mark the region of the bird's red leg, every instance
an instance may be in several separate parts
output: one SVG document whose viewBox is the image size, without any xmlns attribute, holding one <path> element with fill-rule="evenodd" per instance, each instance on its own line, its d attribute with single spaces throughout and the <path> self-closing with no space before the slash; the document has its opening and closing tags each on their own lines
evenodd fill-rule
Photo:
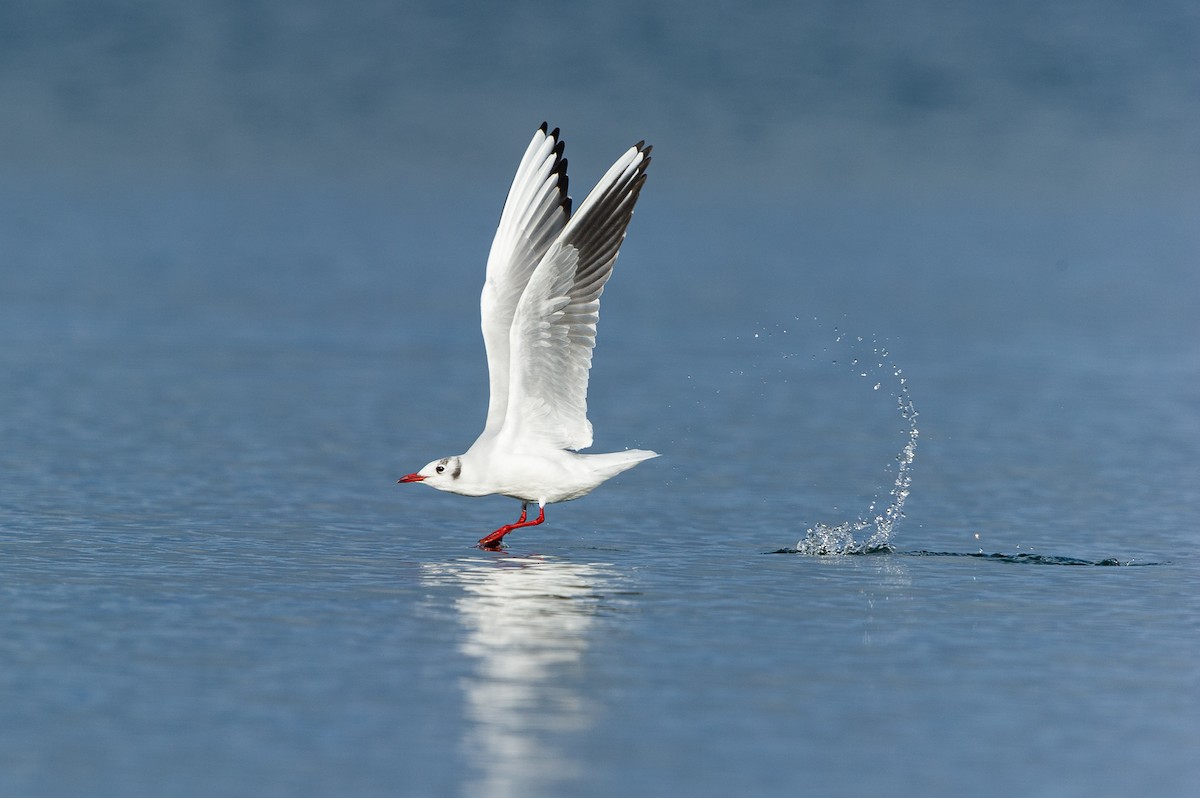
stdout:
<svg viewBox="0 0 1200 798">
<path fill-rule="evenodd" d="M 491 549 L 499 549 L 502 538 L 515 529 L 538 525 L 544 522 L 544 506 L 540 506 L 540 510 L 538 518 L 532 521 L 526 521 L 526 504 L 523 503 L 521 515 L 517 522 L 503 526 L 479 541 L 478 544 L 480 548 Z"/>
</svg>

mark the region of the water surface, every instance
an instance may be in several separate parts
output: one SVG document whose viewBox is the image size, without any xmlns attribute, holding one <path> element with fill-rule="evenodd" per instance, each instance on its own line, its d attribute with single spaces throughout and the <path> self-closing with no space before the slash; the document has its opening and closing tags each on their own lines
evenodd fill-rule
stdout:
<svg viewBox="0 0 1200 798">
<path fill-rule="evenodd" d="M 670 7 L 567 14 L 365 10 L 302 3 L 290 12 L 163 3 L 149 9 L 0 11 L 0 95 L 12 109 L 0 135 L 0 794 L 41 796 L 222 795 L 1192 795 L 1200 781 L 1200 610 L 1196 515 L 1200 502 L 1200 376 L 1194 129 L 1194 14 L 1109 3 L 1083 20 L 1068 9 L 861 9 L 751 10 L 734 21 Z M 474 550 L 477 538 L 516 517 L 515 501 L 454 497 L 394 481 L 432 458 L 464 451 L 483 424 L 486 378 L 475 313 L 487 246 L 513 165 L 543 117 L 564 126 L 576 198 L 622 148 L 644 136 L 655 143 L 655 165 L 605 300 L 589 402 L 599 450 L 650 447 L 664 454 L 510 536 L 502 553 Z M 848 528 L 860 544 L 879 531 L 887 519 L 883 552 L 840 557 L 794 553 L 810 529 Z"/>
</svg>

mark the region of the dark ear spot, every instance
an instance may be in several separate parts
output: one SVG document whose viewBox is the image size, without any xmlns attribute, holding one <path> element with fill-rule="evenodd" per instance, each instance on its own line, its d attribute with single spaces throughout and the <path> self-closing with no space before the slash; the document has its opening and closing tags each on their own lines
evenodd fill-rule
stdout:
<svg viewBox="0 0 1200 798">
<path fill-rule="evenodd" d="M 458 479 L 462 471 L 461 458 L 454 458 L 454 467 L 452 473 L 452 479 Z"/>
</svg>

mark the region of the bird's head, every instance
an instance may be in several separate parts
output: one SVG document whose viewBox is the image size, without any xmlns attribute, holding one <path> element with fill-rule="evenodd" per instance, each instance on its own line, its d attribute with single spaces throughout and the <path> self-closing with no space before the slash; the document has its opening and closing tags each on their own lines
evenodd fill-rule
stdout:
<svg viewBox="0 0 1200 798">
<path fill-rule="evenodd" d="M 408 483 L 423 482 L 437 489 L 454 492 L 454 485 L 462 474 L 462 458 L 458 456 L 440 458 L 431 462 L 415 473 L 409 474 L 399 479 L 397 483 Z"/>
</svg>

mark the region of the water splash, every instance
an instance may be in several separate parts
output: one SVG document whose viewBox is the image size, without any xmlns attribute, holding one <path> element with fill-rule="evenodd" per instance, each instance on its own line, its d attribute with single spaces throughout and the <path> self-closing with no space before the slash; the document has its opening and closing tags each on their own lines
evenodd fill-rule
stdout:
<svg viewBox="0 0 1200 798">
<path fill-rule="evenodd" d="M 890 491 L 887 506 L 882 512 L 876 512 L 877 502 L 873 502 L 868 509 L 867 517 L 832 525 L 820 522 L 807 530 L 805 536 L 797 543 L 796 553 L 812 555 L 838 555 L 879 553 L 893 551 L 891 539 L 895 526 L 903 517 L 903 509 L 910 492 L 919 430 L 917 424 L 918 413 L 910 395 L 907 380 L 902 371 L 890 358 L 889 352 L 872 337 L 874 357 L 865 366 L 861 363 L 862 357 L 850 357 L 850 365 L 863 379 L 883 370 L 885 365 L 896 385 L 896 408 L 906 425 L 907 437 L 905 444 L 896 457 L 896 478 Z M 834 327 L 835 343 L 840 343 L 848 336 Z M 883 380 L 877 380 L 871 388 L 876 391 L 880 389 Z M 863 337 L 857 337 L 851 346 L 864 343 Z"/>
</svg>

